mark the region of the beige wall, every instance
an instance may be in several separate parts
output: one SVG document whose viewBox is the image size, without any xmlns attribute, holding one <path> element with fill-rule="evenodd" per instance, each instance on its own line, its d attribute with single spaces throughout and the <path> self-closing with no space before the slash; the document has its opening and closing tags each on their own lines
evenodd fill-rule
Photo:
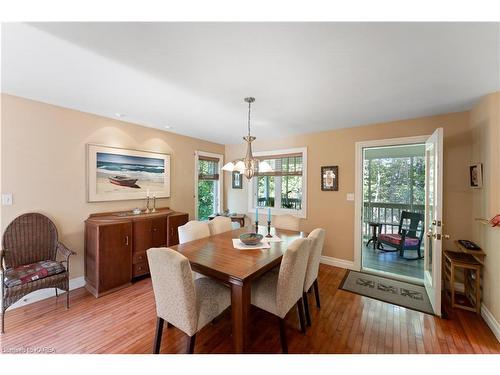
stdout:
<svg viewBox="0 0 500 375">
<path fill-rule="evenodd" d="M 471 162 L 483 162 L 484 184 L 482 189 L 474 189 L 472 193 L 472 218 L 490 218 L 500 213 L 500 92 L 485 96 L 471 111 L 472 145 Z M 484 250 L 486 254 L 484 265 L 483 303 L 499 323 L 500 320 L 500 228 L 492 228 L 473 219 L 472 223 L 473 231 L 473 241 L 479 244 Z"/>
<path fill-rule="evenodd" d="M 346 200 L 346 194 L 354 191 L 355 142 L 379 139 L 423 135 L 429 135 L 438 127 L 444 128 L 444 217 L 445 233 L 451 234 L 451 240 L 470 237 L 471 196 L 467 178 L 470 150 L 469 112 L 462 112 L 435 116 L 318 133 L 312 133 L 269 141 L 263 140 L 261 136 L 255 143 L 255 150 L 259 151 L 306 146 L 308 150 L 307 217 L 302 224 L 302 229 L 308 231 L 316 227 L 323 227 L 328 232 L 323 255 L 350 261 L 354 260 L 354 202 Z M 247 212 L 247 181 L 242 190 L 231 189 L 229 174 L 225 180 L 225 206 L 232 211 Z M 320 188 L 320 166 L 339 165 L 339 192 L 323 192 Z M 236 145 L 226 145 L 225 160 L 232 160 L 243 156 L 245 147 L 241 144 Z M 452 247 L 451 241 L 445 241 L 445 247 Z"/>
<path fill-rule="evenodd" d="M 169 206 L 174 209 L 187 212 L 194 218 L 194 150 L 200 150 L 223 154 L 225 146 L 192 138 L 46 104 L 8 95 L 2 95 L 1 132 L 2 192 L 13 192 L 14 205 L 1 207 L 2 232 L 11 220 L 22 213 L 33 211 L 41 212 L 53 219 L 59 231 L 59 239 L 78 254 L 71 260 L 71 278 L 82 276 L 84 251 L 83 242 L 84 221 L 90 213 L 97 212 L 130 209 L 144 206 L 144 201 L 137 200 L 93 203 L 86 203 L 86 143 L 94 143 L 171 154 L 171 198 L 157 201 L 159 207 Z"/>
</svg>

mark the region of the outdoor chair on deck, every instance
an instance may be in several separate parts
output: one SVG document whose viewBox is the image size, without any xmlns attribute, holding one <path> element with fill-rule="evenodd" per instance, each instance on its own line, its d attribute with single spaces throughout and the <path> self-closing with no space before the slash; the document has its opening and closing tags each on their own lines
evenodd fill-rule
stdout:
<svg viewBox="0 0 500 375">
<path fill-rule="evenodd" d="M 402 210 L 399 224 L 382 224 L 385 226 L 398 226 L 398 230 L 397 234 L 387 233 L 380 233 L 378 236 L 378 249 L 385 251 L 399 251 L 399 255 L 405 259 L 414 260 L 423 258 L 421 251 L 421 247 L 424 229 L 424 215 L 419 213 L 410 212 Z M 417 257 L 409 258 L 405 258 L 405 250 L 417 250 Z M 393 250 L 384 249 L 382 245 L 386 245 L 395 248 Z"/>
</svg>

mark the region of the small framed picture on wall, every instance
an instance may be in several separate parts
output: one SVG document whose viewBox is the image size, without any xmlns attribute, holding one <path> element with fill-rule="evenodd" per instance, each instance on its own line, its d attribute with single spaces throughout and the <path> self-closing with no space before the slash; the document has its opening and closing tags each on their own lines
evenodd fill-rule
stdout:
<svg viewBox="0 0 500 375">
<path fill-rule="evenodd" d="M 235 189 L 242 189 L 242 177 L 241 173 L 237 171 L 233 171 L 232 174 L 232 188 Z"/>
<path fill-rule="evenodd" d="M 482 163 L 478 163 L 470 165 L 469 169 L 470 181 L 470 187 L 475 188 L 482 188 L 483 184 L 483 170 Z"/>
<path fill-rule="evenodd" d="M 321 191 L 338 191 L 338 166 L 321 166 Z"/>
</svg>

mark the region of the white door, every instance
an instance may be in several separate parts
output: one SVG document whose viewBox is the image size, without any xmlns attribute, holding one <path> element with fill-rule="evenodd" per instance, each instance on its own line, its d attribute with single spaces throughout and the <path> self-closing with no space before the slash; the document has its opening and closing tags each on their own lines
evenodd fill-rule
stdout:
<svg viewBox="0 0 500 375">
<path fill-rule="evenodd" d="M 441 317 L 441 270 L 442 248 L 442 239 L 443 235 L 442 230 L 442 202 L 443 168 L 443 129 L 439 128 L 426 140 L 425 167 L 426 174 L 425 183 L 425 230 L 426 228 L 424 255 L 424 284 L 435 314 Z"/>
</svg>

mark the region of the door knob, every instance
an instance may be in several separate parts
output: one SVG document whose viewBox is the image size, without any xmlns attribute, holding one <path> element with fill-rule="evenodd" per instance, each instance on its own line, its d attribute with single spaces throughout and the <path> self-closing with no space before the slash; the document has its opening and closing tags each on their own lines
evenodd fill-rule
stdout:
<svg viewBox="0 0 500 375">
<path fill-rule="evenodd" d="M 450 239 L 450 235 L 446 234 L 443 234 L 443 238 L 446 239 Z"/>
<path fill-rule="evenodd" d="M 427 237 L 430 238 L 431 238 L 432 234 L 432 231 L 429 230 L 426 234 Z"/>
</svg>

